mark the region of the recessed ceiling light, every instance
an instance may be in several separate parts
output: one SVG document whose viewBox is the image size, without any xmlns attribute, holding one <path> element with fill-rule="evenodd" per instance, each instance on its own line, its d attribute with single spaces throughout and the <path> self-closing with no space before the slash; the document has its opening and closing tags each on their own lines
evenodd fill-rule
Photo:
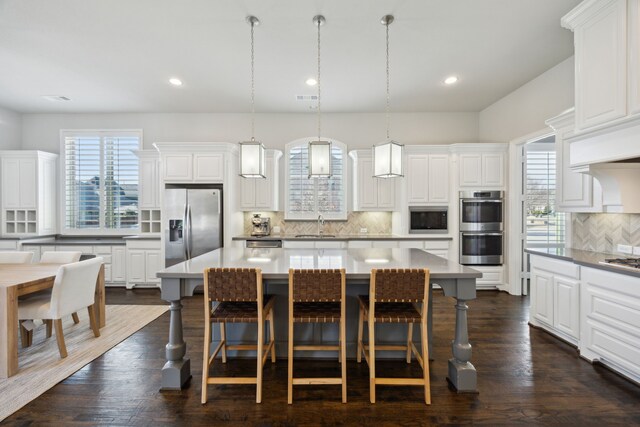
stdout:
<svg viewBox="0 0 640 427">
<path fill-rule="evenodd" d="M 450 85 L 451 85 L 457 82 L 458 81 L 458 77 L 454 76 L 449 76 L 451 77 L 447 77 L 444 81 L 445 84 Z"/>
<path fill-rule="evenodd" d="M 180 79 L 176 78 L 172 78 L 168 80 L 172 85 L 177 86 L 181 86 L 183 83 Z"/>
<path fill-rule="evenodd" d="M 315 86 L 317 84 L 317 80 L 313 78 L 309 78 L 306 80 L 306 84 L 310 86 Z"/>
<path fill-rule="evenodd" d="M 71 101 L 71 99 L 65 96 L 53 95 L 43 95 L 42 98 L 46 99 L 46 100 L 58 102 Z"/>
</svg>

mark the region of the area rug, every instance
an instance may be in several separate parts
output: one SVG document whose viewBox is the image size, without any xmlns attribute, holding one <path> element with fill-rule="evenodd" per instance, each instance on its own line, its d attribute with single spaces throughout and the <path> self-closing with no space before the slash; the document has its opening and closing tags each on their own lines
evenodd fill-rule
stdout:
<svg viewBox="0 0 640 427">
<path fill-rule="evenodd" d="M 19 348 L 19 373 L 7 379 L 0 379 L 0 422 L 55 385 L 73 374 L 157 318 L 168 310 L 168 306 L 146 305 L 107 305 L 106 310 L 106 326 L 100 330 L 102 336 L 95 338 L 89 327 L 88 315 L 86 310 L 79 311 L 80 323 L 75 325 L 70 316 L 63 320 L 63 325 L 68 355 L 66 359 L 60 359 L 55 334 L 51 338 L 45 339 L 45 330 L 43 326 L 34 331 L 33 345 L 25 349 Z"/>
</svg>

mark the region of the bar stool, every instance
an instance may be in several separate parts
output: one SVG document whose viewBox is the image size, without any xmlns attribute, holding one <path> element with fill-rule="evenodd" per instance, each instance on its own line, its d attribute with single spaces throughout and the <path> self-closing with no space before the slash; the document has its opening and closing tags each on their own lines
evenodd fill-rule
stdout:
<svg viewBox="0 0 640 427">
<path fill-rule="evenodd" d="M 342 384 L 342 402 L 346 403 L 347 399 L 346 386 L 346 351 L 345 338 L 346 334 L 345 319 L 345 269 L 295 270 L 290 268 L 289 273 L 288 357 L 288 403 L 292 405 L 293 397 L 293 385 L 319 385 Z M 331 350 L 339 352 L 339 360 L 341 364 L 341 377 L 333 378 L 293 378 L 293 351 L 314 351 L 316 350 Z M 293 338 L 294 332 L 294 323 L 339 323 L 339 345 L 335 346 L 327 345 L 302 345 L 294 346 Z"/>
<path fill-rule="evenodd" d="M 275 298 L 269 295 L 263 296 L 262 274 L 260 269 L 236 268 L 210 268 L 205 270 L 204 304 L 205 312 L 205 328 L 203 362 L 202 391 L 202 404 L 207 403 L 207 385 L 212 384 L 256 384 L 256 403 L 261 403 L 262 395 L 262 370 L 270 352 L 272 363 L 276 361 L 273 306 Z M 208 370 L 217 355 L 222 350 L 222 363 L 226 363 L 226 350 L 257 350 L 257 369 L 255 377 L 211 377 Z M 257 345 L 228 345 L 226 339 L 226 323 L 257 323 L 258 327 Z M 221 341 L 209 358 L 211 342 L 211 323 L 220 323 Z M 264 340 L 264 320 L 269 320 L 270 334 L 270 340 L 265 349 Z M 212 307 L 214 301 L 220 302 L 216 306 Z"/>
<path fill-rule="evenodd" d="M 363 353 L 369 366 L 370 374 L 370 401 L 374 404 L 376 399 L 375 388 L 377 384 L 390 385 L 405 385 L 424 386 L 425 404 L 431 404 L 430 390 L 427 315 L 428 307 L 429 269 L 373 269 L 371 272 L 369 296 L 358 296 L 360 309 L 359 314 L 357 360 L 359 364 Z M 375 361 L 375 350 L 393 350 L 406 351 L 406 362 L 410 364 L 413 353 L 423 370 L 423 378 L 382 378 L 376 376 Z M 375 345 L 375 323 L 408 323 L 407 345 Z M 414 323 L 420 323 L 422 354 L 421 356 L 412 339 Z M 364 321 L 368 323 L 368 346 L 363 343 Z M 414 303 L 422 302 L 422 310 L 418 309 Z"/>
</svg>

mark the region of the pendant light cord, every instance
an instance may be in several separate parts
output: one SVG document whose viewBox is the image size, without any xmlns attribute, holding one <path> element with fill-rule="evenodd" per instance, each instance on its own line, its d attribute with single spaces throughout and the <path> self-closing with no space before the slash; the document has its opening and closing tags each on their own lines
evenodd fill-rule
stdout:
<svg viewBox="0 0 640 427">
<path fill-rule="evenodd" d="M 385 25 L 386 29 L 386 112 L 386 137 L 388 141 L 390 138 L 390 90 L 390 78 L 389 55 L 389 24 L 388 20 Z"/>
<path fill-rule="evenodd" d="M 251 22 L 251 141 L 255 141 L 255 98 L 254 69 L 254 28 L 255 24 L 253 20 Z"/>
<path fill-rule="evenodd" d="M 320 29 L 322 22 L 319 18 L 317 21 L 318 32 L 317 33 L 317 42 L 318 46 L 317 53 L 317 80 L 318 96 L 317 105 L 318 127 L 318 141 L 322 140 L 321 139 L 321 42 Z"/>
</svg>

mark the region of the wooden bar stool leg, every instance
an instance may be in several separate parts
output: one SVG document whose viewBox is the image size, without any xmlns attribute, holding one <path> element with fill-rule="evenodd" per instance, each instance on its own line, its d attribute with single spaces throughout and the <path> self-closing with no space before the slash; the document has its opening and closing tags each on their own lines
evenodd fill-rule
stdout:
<svg viewBox="0 0 640 427">
<path fill-rule="evenodd" d="M 429 366 L 428 336 L 427 328 L 427 324 L 424 320 L 421 324 L 421 338 L 423 366 L 424 387 L 425 397 L 425 403 L 430 406 L 431 403 L 430 387 Z"/>
<path fill-rule="evenodd" d="M 207 402 L 207 390 L 209 371 L 209 356 L 211 341 L 211 324 L 207 315 L 205 319 L 205 333 L 203 351 L 203 361 L 202 382 L 201 403 L 204 404 Z"/>
<path fill-rule="evenodd" d="M 222 363 L 226 363 L 227 361 L 227 354 L 226 350 L 227 346 L 226 341 L 226 323 L 222 322 L 220 324 L 221 347 L 221 353 Z"/>
<path fill-rule="evenodd" d="M 340 333 L 342 337 L 340 344 L 341 367 L 342 385 L 342 403 L 347 403 L 347 378 L 346 369 L 347 365 L 346 360 L 346 320 L 343 314 L 340 321 Z"/>
<path fill-rule="evenodd" d="M 271 310 L 268 318 L 269 318 L 270 337 L 271 353 L 271 359 L 272 363 L 276 363 L 276 358 L 275 339 L 274 318 L 274 314 L 273 310 Z"/>
<path fill-rule="evenodd" d="M 358 325 L 357 348 L 357 363 L 361 363 L 362 357 L 363 348 L 363 344 L 362 339 L 363 341 L 364 318 L 363 310 L 361 306 L 359 308 Z"/>
<path fill-rule="evenodd" d="M 288 338 L 288 404 L 292 404 L 293 384 L 293 357 L 294 353 L 293 348 L 293 338 L 294 328 L 291 310 L 290 311 L 289 319 Z"/>
<path fill-rule="evenodd" d="M 264 322 L 260 321 L 258 324 L 257 352 L 257 364 L 256 399 L 256 403 L 261 403 L 262 395 L 262 388 L 263 366 L 264 340 Z"/>
<path fill-rule="evenodd" d="M 407 363 L 411 363 L 412 355 L 412 347 L 413 327 L 413 323 L 408 323 L 408 331 L 407 344 L 406 361 Z"/>
<path fill-rule="evenodd" d="M 368 330 L 369 360 L 370 382 L 370 402 L 375 404 L 376 398 L 376 385 L 375 362 L 375 320 L 372 312 L 370 309 L 369 313 L 368 326 Z"/>
<path fill-rule="evenodd" d="M 55 332 L 59 351 L 61 358 L 67 358 L 67 352 L 63 334 L 62 319 L 54 319 L 53 322 L 55 328 Z"/>
</svg>

